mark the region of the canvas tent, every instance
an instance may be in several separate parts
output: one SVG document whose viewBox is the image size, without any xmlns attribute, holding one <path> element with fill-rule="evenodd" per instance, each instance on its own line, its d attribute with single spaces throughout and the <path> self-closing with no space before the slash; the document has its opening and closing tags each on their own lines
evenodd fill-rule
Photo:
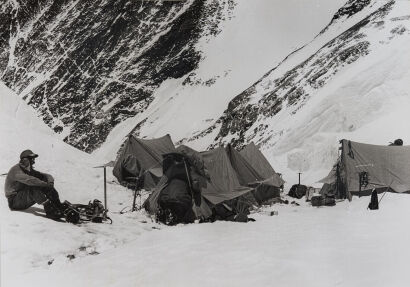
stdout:
<svg viewBox="0 0 410 287">
<path fill-rule="evenodd" d="M 181 146 L 177 148 L 178 152 L 188 157 L 193 158 L 192 162 L 202 162 L 206 171 L 206 176 L 200 172 L 190 174 L 193 180 L 198 182 L 198 186 L 202 199 L 201 204 L 198 208 L 203 217 L 208 218 L 212 215 L 210 211 L 216 206 L 222 203 L 229 208 L 238 210 L 249 204 L 243 196 L 249 195 L 255 189 L 241 185 L 236 173 L 231 165 L 230 161 L 225 149 L 222 146 L 212 150 L 199 153 L 185 146 Z M 151 214 L 156 214 L 159 209 L 159 201 L 161 194 L 172 181 L 164 175 L 160 182 L 144 204 L 147 211 Z"/>
<path fill-rule="evenodd" d="M 258 148 L 253 142 L 252 142 L 247 145 L 240 151 L 240 156 L 241 154 L 259 174 L 264 178 L 268 178 L 272 176 L 273 174 L 277 174 L 273 168 L 265 157 Z"/>
<path fill-rule="evenodd" d="M 226 151 L 232 166 L 236 173 L 241 185 L 254 187 L 253 195 L 258 204 L 262 204 L 266 200 L 280 196 L 280 187 L 284 184 L 284 180 L 277 174 L 263 155 L 255 145 L 252 143 L 245 147 L 241 154 L 230 145 L 226 146 Z"/>
<path fill-rule="evenodd" d="M 152 139 L 139 139 L 131 135 L 130 135 L 124 145 L 122 150 L 117 158 L 114 166 L 113 173 L 122 185 L 136 180 L 134 178 L 139 178 L 142 182 L 142 187 L 149 189 L 155 187 L 162 175 L 162 155 L 168 153 L 175 151 L 175 147 L 169 135 L 166 135 L 160 138 Z"/>
<path fill-rule="evenodd" d="M 337 162 L 327 177 L 321 180 L 324 184 L 321 191 L 322 195 L 332 193 L 338 198 L 347 198 L 351 199 L 352 195 L 365 195 L 369 194 L 373 188 L 401 193 L 406 192 L 410 192 L 410 146 L 384 146 L 367 144 L 350 141 L 345 139 L 341 141 L 341 154 Z"/>
</svg>

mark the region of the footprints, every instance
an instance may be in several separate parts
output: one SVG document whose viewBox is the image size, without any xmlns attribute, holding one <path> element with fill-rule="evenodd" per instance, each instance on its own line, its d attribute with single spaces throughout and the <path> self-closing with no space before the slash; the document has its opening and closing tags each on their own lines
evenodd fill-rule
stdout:
<svg viewBox="0 0 410 287">
<path fill-rule="evenodd" d="M 47 265 L 49 266 L 53 264 L 54 263 L 71 262 L 76 258 L 80 258 L 91 255 L 98 255 L 101 253 L 97 251 L 95 246 L 80 246 L 78 249 L 71 253 L 67 254 L 63 254 L 60 258 L 56 257 L 51 259 L 47 261 Z"/>
</svg>

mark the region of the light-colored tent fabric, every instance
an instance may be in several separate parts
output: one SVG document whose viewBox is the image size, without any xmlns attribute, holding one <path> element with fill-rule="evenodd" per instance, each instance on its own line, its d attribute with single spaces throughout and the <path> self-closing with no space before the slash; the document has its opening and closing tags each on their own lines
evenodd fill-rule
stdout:
<svg viewBox="0 0 410 287">
<path fill-rule="evenodd" d="M 399 193 L 410 192 L 410 146 L 383 146 L 360 143 L 347 140 L 341 140 L 342 152 L 337 165 L 335 165 L 327 177 L 320 181 L 325 183 L 321 191 L 322 194 L 334 194 L 338 197 L 351 199 L 351 196 L 356 194 L 363 195 L 370 194 L 369 190 L 375 188 L 379 190 L 386 190 Z M 360 173 L 367 175 L 367 184 L 360 185 Z M 339 176 L 339 181 L 336 177 Z"/>
<path fill-rule="evenodd" d="M 401 193 L 410 191 L 410 146 L 385 146 L 366 144 L 343 140 L 342 143 L 342 163 L 346 178 L 346 186 L 348 191 L 352 193 L 357 192 L 361 189 L 367 189 L 385 187 L 390 187 L 393 191 Z M 368 186 L 359 188 L 359 175 L 362 171 L 367 173 L 369 182 Z"/>
<path fill-rule="evenodd" d="M 335 165 L 326 177 L 321 179 L 321 180 L 317 181 L 321 183 L 329 184 L 333 183 L 335 181 L 336 173 L 336 165 Z"/>
<path fill-rule="evenodd" d="M 133 136 L 129 136 L 120 155 L 117 159 L 114 166 L 113 173 L 121 183 L 128 177 L 144 177 L 144 188 L 153 188 L 162 175 L 162 155 L 167 153 L 174 152 L 175 148 L 169 135 L 162 136 L 164 137 L 153 139 L 138 139 Z"/>
</svg>

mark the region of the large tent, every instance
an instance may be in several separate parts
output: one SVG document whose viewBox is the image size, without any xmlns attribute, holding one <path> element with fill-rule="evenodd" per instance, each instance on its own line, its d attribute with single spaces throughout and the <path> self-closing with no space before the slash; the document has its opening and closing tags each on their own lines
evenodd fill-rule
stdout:
<svg viewBox="0 0 410 287">
<path fill-rule="evenodd" d="M 280 187 L 284 184 L 284 180 L 277 174 L 263 155 L 252 142 L 243 149 L 241 153 L 237 151 L 230 145 L 226 146 L 226 151 L 232 166 L 236 173 L 241 185 L 255 187 L 253 194 L 258 204 L 262 204 L 263 202 L 272 198 L 280 196 Z"/>
<path fill-rule="evenodd" d="M 208 176 L 198 175 L 190 175 L 194 179 L 199 182 L 200 193 L 203 200 L 201 202 L 200 211 L 205 218 L 211 216 L 210 210 L 215 206 L 221 203 L 226 203 L 227 208 L 239 209 L 245 205 L 249 205 L 245 195 L 251 195 L 253 188 L 241 185 L 236 173 L 231 164 L 228 155 L 222 146 L 212 150 L 199 153 L 186 146 L 181 146 L 177 148 L 178 152 L 190 158 L 195 162 L 201 161 Z M 160 194 L 169 184 L 170 180 L 164 176 L 144 205 L 149 213 L 154 214 L 159 210 L 158 201 Z"/>
<path fill-rule="evenodd" d="M 162 175 L 162 155 L 168 153 L 175 152 L 175 147 L 170 136 L 166 135 L 160 138 L 152 139 L 139 139 L 131 135 L 130 135 L 124 145 L 122 150 L 115 163 L 113 173 L 122 185 L 123 184 L 134 183 L 138 179 L 142 181 L 142 187 L 149 189 L 155 187 Z"/>
<path fill-rule="evenodd" d="M 321 180 L 324 184 L 321 193 L 326 194 L 332 193 L 339 198 L 347 198 L 351 199 L 352 195 L 365 195 L 369 194 L 373 188 L 380 190 L 384 190 L 401 193 L 406 192 L 410 192 L 410 146 L 384 146 L 367 144 L 350 141 L 345 139 L 341 141 L 341 153 L 339 159 L 327 177 Z"/>
</svg>

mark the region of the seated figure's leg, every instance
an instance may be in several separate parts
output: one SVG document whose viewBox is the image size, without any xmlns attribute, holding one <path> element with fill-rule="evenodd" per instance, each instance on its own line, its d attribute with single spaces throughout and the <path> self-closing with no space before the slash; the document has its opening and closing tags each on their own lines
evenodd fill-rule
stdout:
<svg viewBox="0 0 410 287">
<path fill-rule="evenodd" d="M 55 205 L 59 208 L 60 208 L 62 204 L 60 200 L 59 195 L 57 191 L 54 187 L 49 187 L 51 188 L 47 188 L 43 189 L 43 191 L 49 200 Z"/>
<path fill-rule="evenodd" d="M 26 188 L 28 189 L 21 190 L 10 200 L 9 201 L 9 205 L 10 209 L 15 210 L 22 210 L 26 209 L 30 207 L 36 203 L 39 204 L 43 204 L 47 201 L 47 197 L 44 192 L 39 189 L 32 189 Z"/>
</svg>

